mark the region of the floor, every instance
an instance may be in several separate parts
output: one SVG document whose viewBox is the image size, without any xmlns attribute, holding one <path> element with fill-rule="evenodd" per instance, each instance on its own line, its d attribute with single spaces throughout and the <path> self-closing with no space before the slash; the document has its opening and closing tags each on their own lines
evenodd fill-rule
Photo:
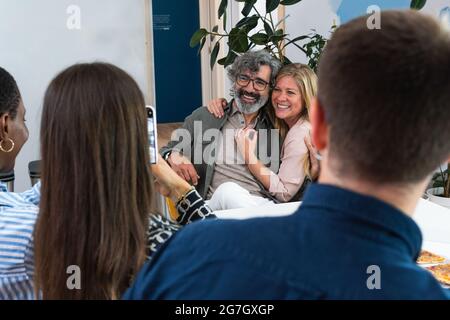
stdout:
<svg viewBox="0 0 450 320">
<path fill-rule="evenodd" d="M 158 146 L 159 149 L 167 144 L 170 140 L 171 135 L 174 130 L 182 126 L 181 122 L 177 123 L 171 123 L 157 124 Z"/>
</svg>

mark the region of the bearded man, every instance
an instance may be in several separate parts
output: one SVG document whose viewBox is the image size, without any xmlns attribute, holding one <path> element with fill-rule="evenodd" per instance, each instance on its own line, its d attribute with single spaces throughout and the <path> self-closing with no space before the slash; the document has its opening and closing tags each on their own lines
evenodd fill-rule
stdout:
<svg viewBox="0 0 450 320">
<path fill-rule="evenodd" d="M 234 137 L 237 130 L 245 128 L 252 128 L 258 131 L 258 147 L 257 154 L 259 159 L 274 172 L 278 172 L 281 141 L 268 112 L 268 103 L 272 85 L 281 65 L 279 61 L 270 55 L 266 50 L 247 52 L 236 58 L 234 62 L 228 70 L 228 76 L 232 84 L 232 94 L 234 98 L 228 104 L 224 110 L 224 117 L 216 118 L 204 107 L 199 108 L 186 118 L 181 128 L 175 131 L 170 142 L 160 150 L 161 155 L 181 177 L 195 186 L 197 190 L 205 199 L 209 199 L 217 188 L 224 182 L 233 181 L 248 190 L 251 194 L 268 197 L 268 193 L 249 171 L 236 147 Z"/>
</svg>

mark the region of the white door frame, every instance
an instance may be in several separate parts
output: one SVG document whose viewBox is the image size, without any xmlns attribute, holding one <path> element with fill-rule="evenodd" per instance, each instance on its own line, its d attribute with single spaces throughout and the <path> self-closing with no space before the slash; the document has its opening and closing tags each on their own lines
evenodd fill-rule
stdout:
<svg viewBox="0 0 450 320">
<path fill-rule="evenodd" d="M 224 90 L 224 85 L 225 73 L 224 68 L 216 63 L 212 71 L 210 67 L 210 54 L 213 49 L 211 45 L 210 37 L 208 37 L 204 46 L 201 52 L 201 71 L 202 93 L 202 97 L 203 105 L 205 105 L 212 99 L 226 96 L 225 95 Z M 222 21 L 218 19 L 217 12 L 221 0 L 199 0 L 199 5 L 200 27 L 210 30 L 216 25 L 220 26 L 218 32 L 223 31 L 222 25 Z M 221 46 L 218 56 L 219 59 L 224 56 L 225 52 L 223 46 Z"/>
<path fill-rule="evenodd" d="M 152 0 L 144 0 L 145 28 L 145 35 L 146 59 L 145 67 L 146 71 L 147 85 L 146 90 L 147 104 L 154 106 L 156 105 L 155 96 L 155 81 L 154 62 L 153 29 L 152 6 Z"/>
</svg>

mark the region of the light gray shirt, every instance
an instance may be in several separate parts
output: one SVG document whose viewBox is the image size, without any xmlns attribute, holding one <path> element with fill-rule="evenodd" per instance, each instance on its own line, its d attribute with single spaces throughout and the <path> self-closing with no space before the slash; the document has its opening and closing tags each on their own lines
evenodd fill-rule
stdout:
<svg viewBox="0 0 450 320">
<path fill-rule="evenodd" d="M 218 151 L 214 172 L 211 183 L 208 190 L 207 198 L 210 199 L 215 190 L 223 183 L 231 181 L 236 183 L 254 195 L 261 196 L 261 188 L 256 179 L 249 170 L 244 160 L 237 147 L 234 136 L 235 137 L 236 130 L 246 128 L 244 116 L 234 105 L 231 113 L 224 125 L 222 129 L 222 133 L 219 138 L 217 151 Z M 255 128 L 259 115 L 246 127 Z"/>
</svg>

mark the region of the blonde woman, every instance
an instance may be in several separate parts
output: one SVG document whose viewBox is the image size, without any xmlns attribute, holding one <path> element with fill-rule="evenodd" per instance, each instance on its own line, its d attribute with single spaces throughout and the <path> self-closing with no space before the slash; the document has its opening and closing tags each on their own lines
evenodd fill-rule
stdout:
<svg viewBox="0 0 450 320">
<path fill-rule="evenodd" d="M 302 191 L 302 186 L 311 176 L 311 162 L 308 150 L 312 146 L 307 146 L 310 132 L 309 111 L 312 99 L 317 95 L 317 78 L 315 74 L 308 66 L 296 63 L 285 66 L 278 73 L 271 97 L 272 107 L 270 111 L 275 126 L 280 130 L 280 134 L 284 140 L 280 157 L 281 165 L 278 173 L 274 173 L 261 162 L 255 154 L 257 143 L 257 132 L 250 128 L 238 130 L 235 135 L 235 140 L 239 151 L 249 170 L 268 191 L 270 196 L 266 198 L 253 195 L 234 182 L 226 182 L 217 189 L 208 203 L 213 210 L 220 210 L 256 206 L 266 204 L 273 200 L 279 202 L 286 202 L 300 199 Z M 207 109 L 217 117 L 223 116 L 223 99 L 211 101 Z"/>
</svg>

